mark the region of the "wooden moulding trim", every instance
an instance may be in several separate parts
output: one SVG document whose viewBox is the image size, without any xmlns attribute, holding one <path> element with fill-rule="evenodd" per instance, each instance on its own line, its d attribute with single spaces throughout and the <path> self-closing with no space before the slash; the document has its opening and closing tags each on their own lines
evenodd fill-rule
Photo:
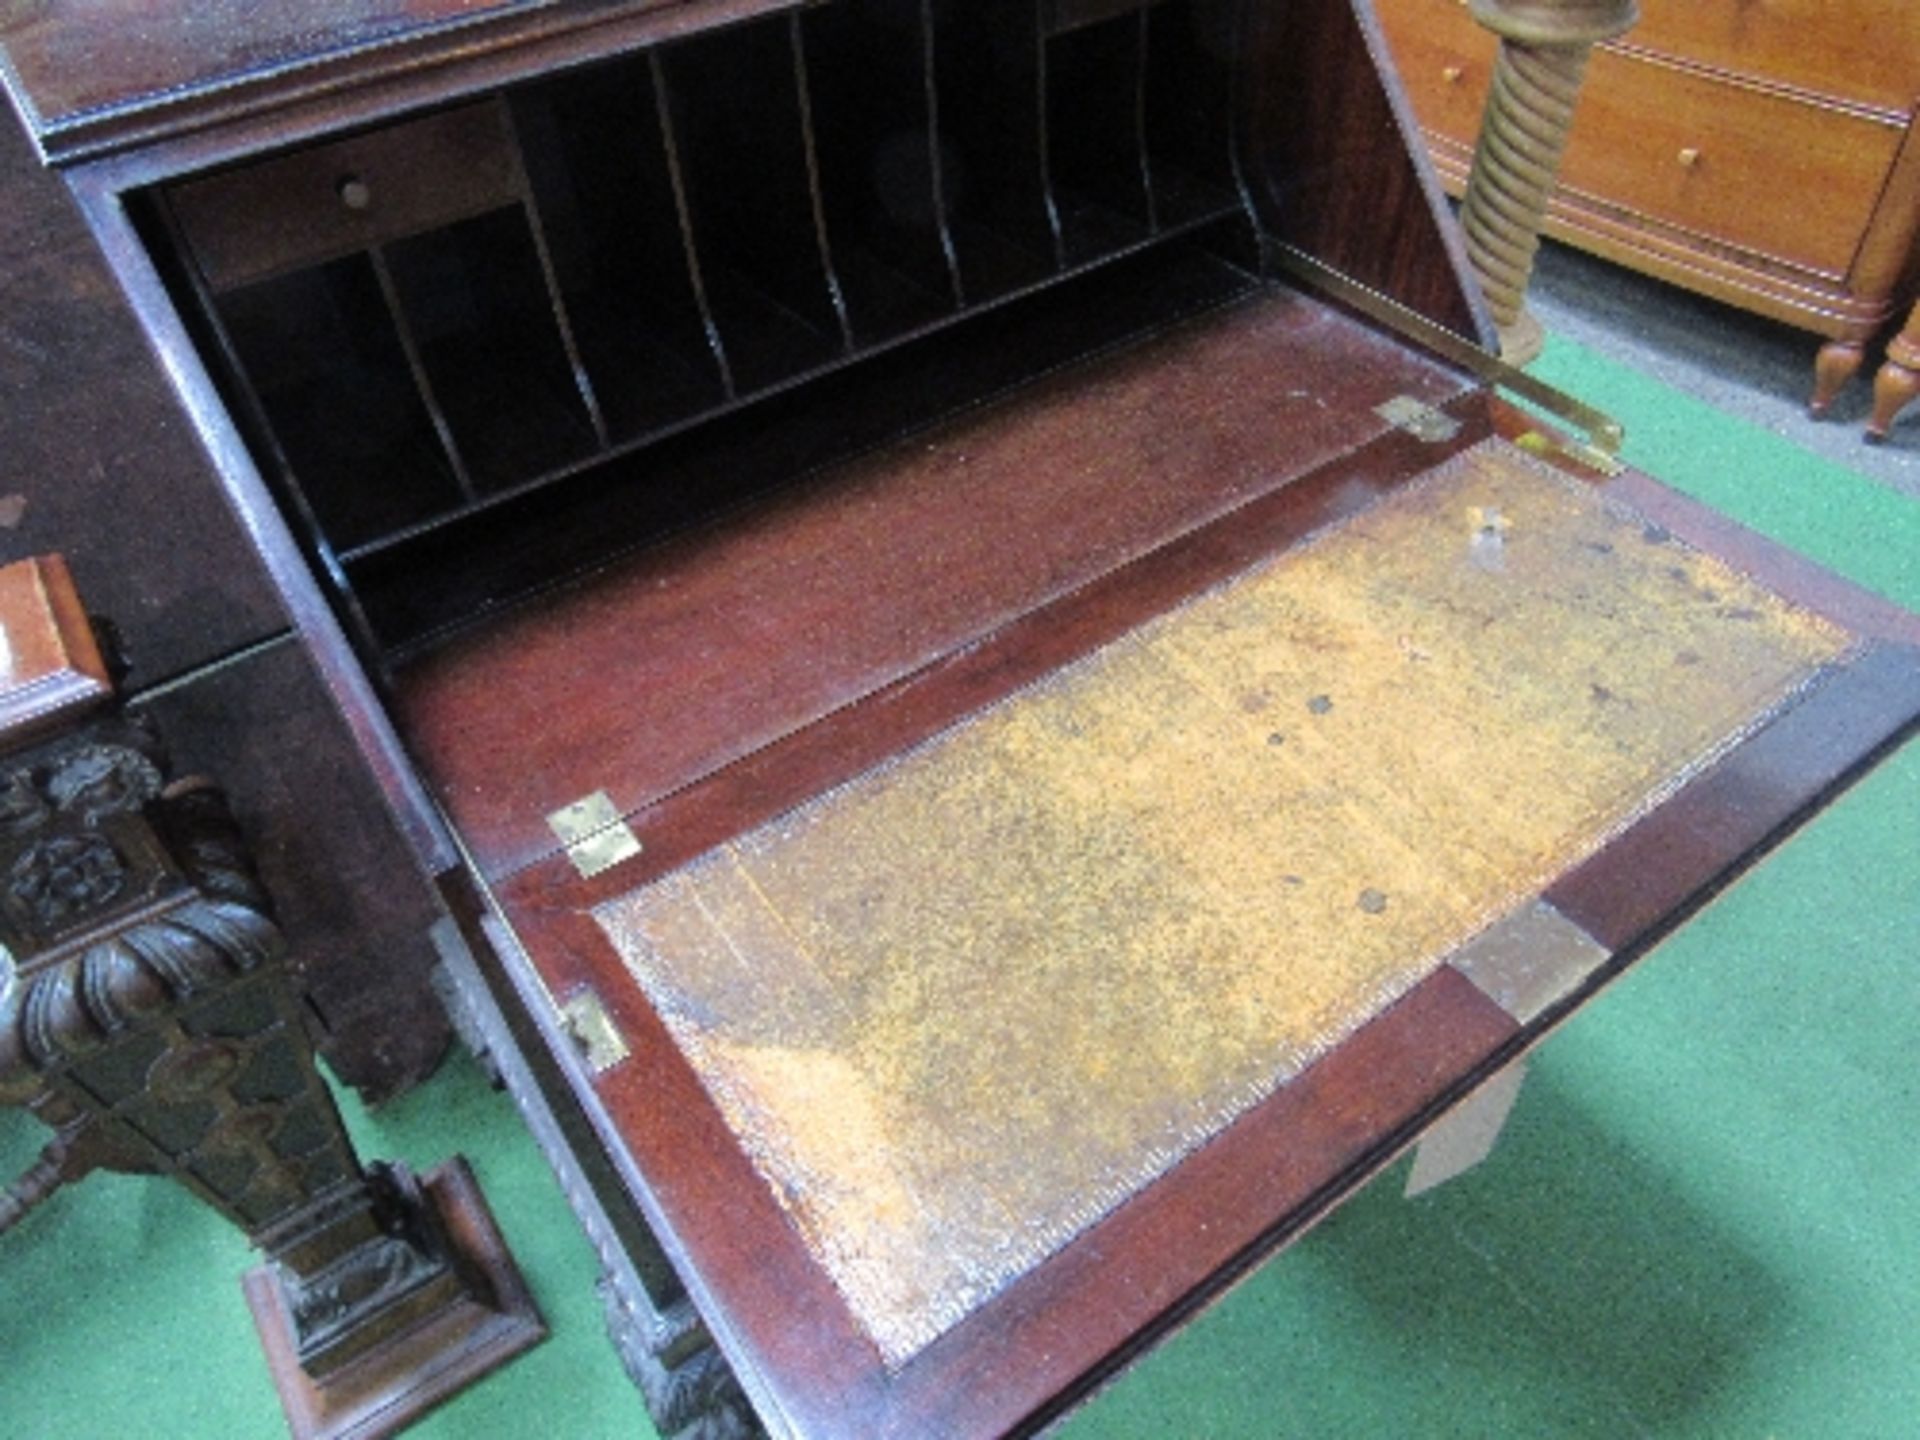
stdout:
<svg viewBox="0 0 1920 1440">
<path fill-rule="evenodd" d="M 1811 271 L 1776 258 L 1654 219 L 1608 201 L 1561 186 L 1550 198 L 1545 231 L 1549 236 L 1713 298 L 1805 330 L 1838 339 L 1867 339 L 1883 328 L 1894 312 L 1894 296 L 1862 297 L 1853 293 L 1840 273 Z M 1471 165 L 1472 148 L 1455 138 L 1432 130 L 1425 132 L 1434 165 L 1452 194 L 1462 193 Z"/>
<path fill-rule="evenodd" d="M 0 635 L 7 647 L 0 673 L 0 749 L 11 749 L 27 743 L 112 698 L 113 687 L 84 609 L 62 556 L 50 555 L 23 559 L 0 567 Z"/>
<path fill-rule="evenodd" d="M 464 1283 L 456 1296 L 321 1382 L 301 1370 L 278 1277 L 272 1264 L 262 1264 L 243 1275 L 243 1288 L 289 1428 L 297 1440 L 375 1440 L 392 1434 L 546 1338 L 549 1331 L 464 1157 L 456 1156 L 432 1169 L 421 1181 L 423 1207 L 436 1214 Z"/>
<path fill-rule="evenodd" d="M 1635 62 L 1706 78 L 1722 87 L 1796 102 L 1811 108 L 1881 124 L 1894 129 L 1904 129 L 1911 117 L 1908 111 L 1888 105 L 1812 90 L 1789 82 L 1701 63 L 1635 44 L 1631 30 L 1621 39 L 1603 43 L 1603 47 Z"/>
<path fill-rule="evenodd" d="M 1298 480 L 1286 484 L 1004 626 L 994 633 L 626 817 L 643 848 L 637 857 L 608 871 L 589 888 L 596 899 L 624 892 L 864 771 L 1118 637 L 1145 620 L 1317 530 L 1355 513 L 1489 434 L 1485 395 L 1471 390 L 1440 407 L 1464 421 L 1459 434 L 1441 446 L 1392 429 Z M 545 875 L 538 863 L 520 873 Z M 512 889 L 530 899 L 534 890 Z"/>
<path fill-rule="evenodd" d="M 852 1315 L 589 914 L 568 908 L 526 912 L 509 902 L 506 910 L 555 996 L 592 985 L 630 1045 L 630 1057 L 601 1075 L 586 1100 L 602 1139 L 629 1177 L 719 1342 L 775 1433 L 799 1436 L 958 1437 L 1027 1433 L 1054 1416 L 1335 1204 L 1496 1062 L 1521 1032 L 1511 1018 L 1456 971 L 1443 967 L 1334 1051 L 890 1374 Z"/>
<path fill-rule="evenodd" d="M 227 87 L 191 92 L 170 106 L 109 113 L 88 124 L 57 128 L 40 136 L 43 158 L 60 167 L 81 162 L 103 173 L 113 189 L 133 188 L 406 113 L 647 47 L 695 31 L 793 8 L 802 0 L 653 0 L 636 5 L 575 7 L 564 17 L 549 11 L 520 13 L 465 29 L 413 37 L 411 46 L 365 50 L 278 75 L 275 88 Z"/>
<path fill-rule="evenodd" d="M 411 850 L 430 875 L 452 868 L 458 859 L 444 825 L 406 756 L 376 693 L 247 450 L 126 213 L 120 197 L 86 171 L 69 176 L 69 185 L 112 271 L 190 419 L 231 508 L 271 580 Z"/>
</svg>

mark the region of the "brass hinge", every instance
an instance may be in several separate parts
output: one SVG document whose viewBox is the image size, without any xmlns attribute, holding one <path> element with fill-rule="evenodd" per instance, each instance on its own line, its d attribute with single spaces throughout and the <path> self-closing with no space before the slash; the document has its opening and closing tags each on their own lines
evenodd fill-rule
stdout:
<svg viewBox="0 0 1920 1440">
<path fill-rule="evenodd" d="M 613 1022 L 598 994 L 590 988 L 582 988 L 557 1007 L 560 1026 L 576 1045 L 591 1073 L 596 1077 L 628 1058 L 630 1051 L 625 1039 Z"/>
<path fill-rule="evenodd" d="M 602 789 L 553 812 L 546 817 L 548 826 L 565 848 L 565 853 L 582 877 L 591 878 L 642 852 L 642 845 L 607 793 Z"/>
<path fill-rule="evenodd" d="M 480 915 L 480 925 L 495 954 L 502 958 L 518 954 L 522 963 L 517 967 L 545 1007 L 555 1029 L 572 1044 L 594 1078 L 629 1058 L 630 1047 L 597 993 L 589 985 L 576 988 L 564 1003 L 559 1002 L 496 908 Z"/>
<path fill-rule="evenodd" d="M 1442 443 L 1453 438 L 1461 428 L 1461 421 L 1409 395 L 1401 394 L 1375 407 L 1375 413 L 1392 425 L 1427 443 Z"/>
<path fill-rule="evenodd" d="M 1397 301 L 1358 282 L 1312 256 L 1288 245 L 1270 242 L 1263 248 L 1267 260 L 1279 270 L 1349 305 L 1468 372 L 1481 381 L 1523 401 L 1579 432 L 1581 437 L 1552 442 L 1553 449 L 1611 477 L 1626 468 L 1617 456 L 1625 437 L 1621 423 L 1572 396 L 1515 367 Z M 1531 448 L 1541 448 L 1547 437 L 1535 436 Z"/>
</svg>

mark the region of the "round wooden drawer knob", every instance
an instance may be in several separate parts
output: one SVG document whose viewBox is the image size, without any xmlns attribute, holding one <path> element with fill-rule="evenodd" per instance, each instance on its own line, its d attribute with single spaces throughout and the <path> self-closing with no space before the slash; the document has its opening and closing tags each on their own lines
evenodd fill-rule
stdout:
<svg viewBox="0 0 1920 1440">
<path fill-rule="evenodd" d="M 337 185 L 337 193 L 343 205 L 351 211 L 364 211 L 372 205 L 372 192 L 370 186 L 356 174 L 341 178 Z"/>
<path fill-rule="evenodd" d="M 1702 158 L 1701 150 L 1694 147 L 1683 147 L 1678 153 L 1678 161 L 1684 168 L 1693 169 L 1698 167 Z"/>
</svg>

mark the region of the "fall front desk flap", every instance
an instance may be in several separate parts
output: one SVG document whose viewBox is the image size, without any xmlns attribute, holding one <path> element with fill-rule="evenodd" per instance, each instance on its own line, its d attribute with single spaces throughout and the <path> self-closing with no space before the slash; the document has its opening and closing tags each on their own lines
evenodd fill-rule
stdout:
<svg viewBox="0 0 1920 1440">
<path fill-rule="evenodd" d="M 598 905 L 593 914 L 820 1263 L 889 1364 L 898 1365 L 1388 1006 L 1478 932 L 1513 912 L 1783 704 L 1851 643 L 1845 633 L 1500 441 L 1487 441 L 1349 521 L 1171 611 L 918 747 L 658 880 Z"/>
</svg>

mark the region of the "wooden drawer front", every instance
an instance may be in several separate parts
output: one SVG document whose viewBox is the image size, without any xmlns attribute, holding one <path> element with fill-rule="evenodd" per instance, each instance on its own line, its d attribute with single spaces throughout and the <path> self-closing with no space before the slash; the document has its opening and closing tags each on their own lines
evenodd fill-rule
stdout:
<svg viewBox="0 0 1920 1440">
<path fill-rule="evenodd" d="M 1902 127 L 1622 53 L 1596 50 L 1562 174 L 1563 185 L 1715 239 L 1836 276 L 1846 275 L 1902 139 Z"/>
<path fill-rule="evenodd" d="M 1495 37 L 1473 21 L 1465 5 L 1456 0 L 1377 0 L 1377 11 L 1389 41 L 1391 52 L 1423 129 L 1470 147 L 1477 139 L 1497 49 Z"/>
<path fill-rule="evenodd" d="M 514 201 L 519 195 L 518 167 L 499 103 L 488 101 L 314 147 L 174 187 L 169 199 L 212 287 L 222 290 L 455 221 Z"/>
<path fill-rule="evenodd" d="M 1913 0 L 1642 0 L 1640 21 L 1622 43 L 1864 103 L 1910 112 L 1920 98 L 1920 17 Z"/>
</svg>

